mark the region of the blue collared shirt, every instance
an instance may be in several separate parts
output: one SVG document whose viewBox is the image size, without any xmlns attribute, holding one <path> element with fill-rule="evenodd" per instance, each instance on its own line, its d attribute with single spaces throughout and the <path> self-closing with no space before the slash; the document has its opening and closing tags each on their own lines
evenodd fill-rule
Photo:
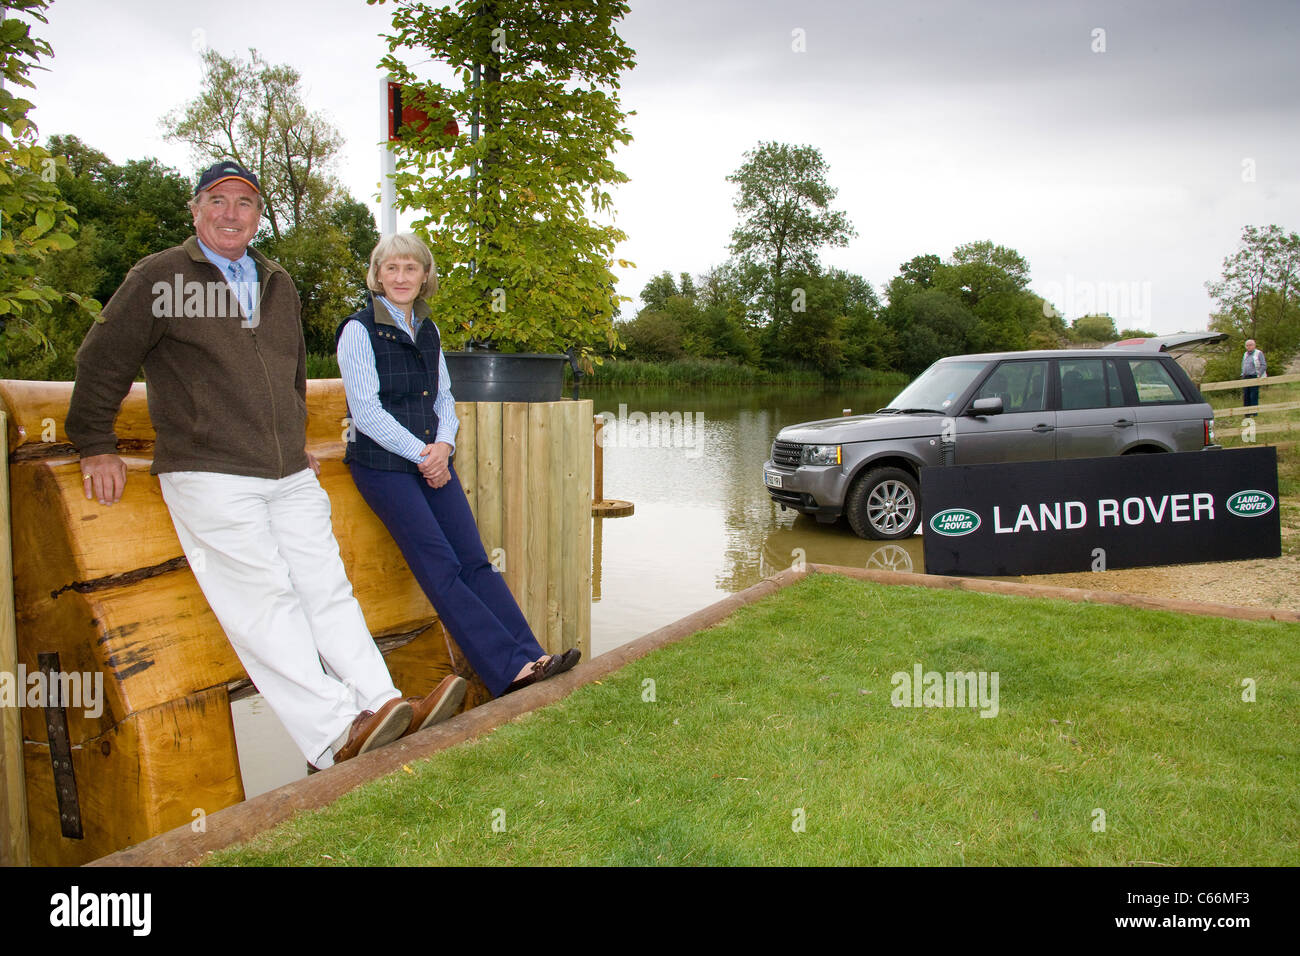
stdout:
<svg viewBox="0 0 1300 956">
<path fill-rule="evenodd" d="M 360 322 L 348 322 L 338 341 L 337 356 L 353 425 L 387 451 L 417 463 L 422 463 L 425 443 L 403 426 L 383 408 L 378 396 L 380 385 L 373 348 L 368 331 Z M 439 379 L 434 408 L 439 423 L 435 442 L 447 442 L 454 452 L 458 423 L 445 360 L 440 347 L 438 373 Z M 380 295 L 373 295 L 375 304 L 382 303 L 399 328 L 414 342 L 416 333 L 400 308 L 395 307 Z"/>
<path fill-rule="evenodd" d="M 231 260 L 222 256 L 207 246 L 198 238 L 198 243 L 202 252 L 219 270 L 237 296 L 246 316 L 251 318 L 257 301 L 258 282 L 255 262 L 246 249 L 239 260 Z M 232 279 L 230 269 L 231 263 L 237 263 L 241 270 L 242 278 L 238 283 Z"/>
</svg>

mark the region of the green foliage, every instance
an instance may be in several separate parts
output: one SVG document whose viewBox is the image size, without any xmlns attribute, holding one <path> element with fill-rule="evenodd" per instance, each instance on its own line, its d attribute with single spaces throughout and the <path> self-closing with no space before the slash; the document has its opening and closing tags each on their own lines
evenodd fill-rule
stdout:
<svg viewBox="0 0 1300 956">
<path fill-rule="evenodd" d="M 69 301 L 87 318 L 98 314 L 99 303 L 50 284 L 44 266 L 56 253 L 73 248 L 78 224 L 72 217 L 74 209 L 59 196 L 57 180 L 68 173 L 64 161 L 36 143 L 37 129 L 27 116 L 34 104 L 11 93 L 11 84 L 32 89 L 36 87 L 28 75 L 42 57 L 53 56 L 49 43 L 32 35 L 31 26 L 13 14 L 24 13 L 45 24 L 48 0 L 6 0 L 8 14 L 0 26 L 0 72 L 7 86 L 0 90 L 0 331 L 10 322 L 44 349 L 55 347 L 48 337 L 55 307 Z"/>
<path fill-rule="evenodd" d="M 1273 224 L 1266 227 L 1244 227 L 1238 251 L 1224 259 L 1222 278 L 1205 283 L 1218 308 L 1210 324 L 1211 329 L 1232 334 L 1234 343 L 1239 349 L 1246 339 L 1254 338 L 1274 368 L 1284 367 L 1300 348 L 1300 236 Z"/>
<path fill-rule="evenodd" d="M 364 286 L 365 268 L 359 269 L 346 235 L 341 228 L 325 222 L 308 223 L 283 233 L 279 239 L 268 237 L 257 244 L 261 251 L 285 268 L 294 281 L 302 304 L 302 319 L 308 352 L 329 352 L 335 349 L 335 330 L 339 322 L 358 308 L 358 285 Z"/>
<path fill-rule="evenodd" d="M 253 49 L 248 60 L 225 56 L 211 48 L 203 53 L 204 73 L 202 90 L 196 98 L 160 121 L 168 140 L 188 143 L 198 167 L 231 157 L 258 176 L 266 206 L 265 213 L 273 239 L 312 220 L 341 190 L 327 172 L 343 143 L 342 134 L 320 115 L 309 111 L 303 102 L 298 71 L 287 65 L 270 65 Z"/>
<path fill-rule="evenodd" d="M 1100 314 L 1080 317 L 1071 324 L 1071 340 L 1077 342 L 1108 342 L 1117 341 L 1121 337 L 1115 326 L 1113 318 L 1107 314 Z"/>
<path fill-rule="evenodd" d="M 674 318 L 662 312 L 656 312 L 645 309 L 629 322 L 616 324 L 616 329 L 621 340 L 625 343 L 628 357 L 653 361 L 670 361 L 684 356 L 681 325 Z"/>
<path fill-rule="evenodd" d="M 99 274 L 92 284 L 84 273 L 69 288 L 107 302 L 131 268 L 141 258 L 181 243 L 193 232 L 192 217 L 186 206 L 192 192 L 190 184 L 180 173 L 151 158 L 115 165 L 103 154 L 72 135 L 55 135 L 48 140 L 51 152 L 63 156 L 72 175 L 59 181 L 61 196 L 75 207 L 82 227 L 95 226 L 90 262 Z M 92 242 L 83 234 L 78 242 Z"/>
<path fill-rule="evenodd" d="M 880 313 L 883 322 L 896 336 L 899 368 L 915 374 L 939 358 L 955 354 L 1059 347 L 1066 334 L 1063 321 L 1042 299 L 1027 288 L 1030 265 L 1016 250 L 986 240 L 959 245 L 947 261 L 930 254 L 919 256 L 899 266 L 900 272 L 886 286 L 889 305 Z"/>
<path fill-rule="evenodd" d="M 544 1 L 462 0 L 454 6 L 436 7 L 420 0 L 396 0 L 387 56 L 380 65 L 409 87 L 411 103 L 434 117 L 424 130 L 408 129 L 397 151 L 396 189 L 399 207 L 424 214 L 413 226 L 431 247 L 442 278 L 431 305 L 451 349 L 472 341 L 490 341 L 504 351 L 556 352 L 575 347 L 583 354 L 618 345 L 612 322 L 617 306 L 611 257 L 624 232 L 594 219 L 613 212 L 608 188 L 627 179 L 611 162 L 614 148 L 631 140 L 617 94 L 620 74 L 634 65 L 633 54 L 615 30 L 629 7 L 613 0 L 579 0 L 561 5 Z M 414 61 L 434 56 L 456 70 L 457 85 L 422 83 L 395 51 L 406 48 Z M 484 132 L 475 143 L 464 132 L 452 143 L 442 132 L 447 119 L 454 115 L 465 128 L 473 116 L 481 118 Z M 473 85 L 474 65 L 482 66 L 481 83 Z"/>
<path fill-rule="evenodd" d="M 773 328 L 769 342 L 782 338 L 781 324 L 792 316 L 790 271 L 812 274 L 819 269 L 818 251 L 825 246 L 844 246 L 856 234 L 845 213 L 829 209 L 837 191 L 826 180 L 829 170 L 819 150 L 811 146 L 794 146 L 772 142 L 760 142 L 756 148 L 745 153 L 745 163 L 726 179 L 740 188 L 734 205 L 742 220 L 732 233 L 731 250 L 747 269 L 741 272 L 749 278 L 746 290 L 751 301 L 759 302 Z"/>
</svg>

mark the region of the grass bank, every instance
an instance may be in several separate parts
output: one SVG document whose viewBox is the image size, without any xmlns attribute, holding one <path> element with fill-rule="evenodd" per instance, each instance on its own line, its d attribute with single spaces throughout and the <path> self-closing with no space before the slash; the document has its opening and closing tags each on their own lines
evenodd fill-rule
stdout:
<svg viewBox="0 0 1300 956">
<path fill-rule="evenodd" d="M 324 811 L 302 815 L 244 847 L 216 855 L 211 862 L 229 865 L 540 865 L 601 864 L 1172 865 L 1295 864 L 1300 836 L 1299 747 L 1292 722 L 1300 700 L 1300 626 L 1200 618 L 1125 608 L 897 587 L 815 575 L 540 711 L 353 792 Z M 918 661 L 925 671 L 981 671 L 999 674 L 997 715 L 983 718 L 977 708 L 891 707 L 894 673 L 910 674 Z M 1244 678 L 1256 685 L 1256 702 L 1242 701 Z"/>
<path fill-rule="evenodd" d="M 840 379 L 829 380 L 815 370 L 796 369 L 771 371 L 716 360 L 694 359 L 660 363 L 618 359 L 608 360 L 596 367 L 593 374 L 584 377 L 582 387 L 645 385 L 702 387 L 712 386 L 787 385 L 870 387 L 895 386 L 901 390 L 911 379 L 904 373 L 861 368 L 848 370 Z M 307 378 L 340 378 L 335 355 L 310 353 L 307 357 Z M 572 383 L 572 369 L 565 365 L 566 387 Z"/>
<path fill-rule="evenodd" d="M 653 362 L 624 359 L 607 360 L 583 380 L 583 386 L 659 385 L 664 386 L 732 386 L 757 385 L 861 386 L 865 387 L 896 386 L 900 389 L 911 379 L 905 373 L 862 368 L 848 369 L 839 379 L 828 379 L 819 371 L 808 369 L 787 369 L 771 371 L 719 360 L 686 359 L 669 362 Z M 566 380 L 572 374 L 566 369 Z"/>
</svg>

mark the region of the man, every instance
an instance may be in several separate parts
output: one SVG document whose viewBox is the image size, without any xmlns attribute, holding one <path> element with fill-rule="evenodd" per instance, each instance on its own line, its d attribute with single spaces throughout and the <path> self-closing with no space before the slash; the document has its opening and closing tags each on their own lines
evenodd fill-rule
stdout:
<svg viewBox="0 0 1300 956">
<path fill-rule="evenodd" d="M 1267 366 L 1264 354 L 1256 346 L 1255 339 L 1248 339 L 1245 343 L 1245 352 L 1242 359 L 1241 378 L 1246 379 L 1262 378 L 1267 376 Z M 1250 407 L 1257 406 L 1259 402 L 1259 386 L 1251 386 L 1243 389 L 1243 405 Z M 1247 413 L 1246 417 L 1255 417 L 1254 413 Z"/>
<path fill-rule="evenodd" d="M 401 698 L 369 633 L 345 573 L 331 528 L 329 499 L 317 480 L 319 465 L 305 450 L 305 349 L 298 296 L 289 275 L 277 264 L 247 246 L 258 230 L 263 204 L 258 177 L 235 162 L 220 162 L 202 172 L 190 206 L 197 234 L 178 246 L 147 257 L 134 265 L 77 352 L 77 376 L 67 421 L 67 434 L 80 452 L 86 496 L 108 507 L 120 500 L 127 474 L 112 431 L 116 414 L 138 370 L 143 367 L 156 439 L 153 467 L 184 552 L 206 598 L 251 679 L 312 765 L 320 770 L 450 716 L 464 697 L 465 681 L 451 675 L 424 700 Z"/>
</svg>

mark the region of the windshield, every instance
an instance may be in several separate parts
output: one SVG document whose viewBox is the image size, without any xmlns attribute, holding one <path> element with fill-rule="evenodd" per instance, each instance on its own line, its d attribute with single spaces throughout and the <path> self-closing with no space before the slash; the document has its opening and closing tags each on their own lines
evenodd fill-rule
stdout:
<svg viewBox="0 0 1300 956">
<path fill-rule="evenodd" d="M 884 411 L 910 411 L 925 410 L 941 413 L 949 412 L 957 399 L 988 365 L 987 361 L 940 362 L 931 366 L 901 392 Z"/>
</svg>

